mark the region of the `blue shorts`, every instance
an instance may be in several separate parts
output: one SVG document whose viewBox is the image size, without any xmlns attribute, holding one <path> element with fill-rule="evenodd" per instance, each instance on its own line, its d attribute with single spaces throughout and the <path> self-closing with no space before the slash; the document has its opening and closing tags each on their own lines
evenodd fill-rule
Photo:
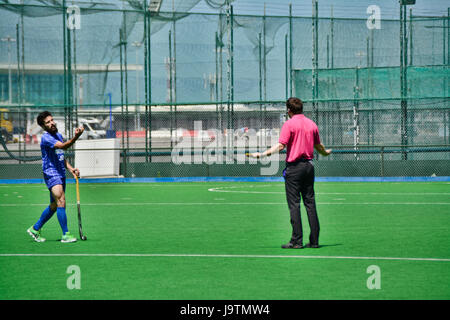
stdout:
<svg viewBox="0 0 450 320">
<path fill-rule="evenodd" d="M 50 191 L 53 186 L 57 185 L 61 185 L 63 186 L 63 190 L 65 191 L 66 185 L 66 179 L 65 177 L 63 178 L 59 176 L 54 176 L 56 177 L 52 177 L 45 179 L 44 178 L 47 188 L 49 189 L 50 193 L 50 203 L 54 202 L 55 200 L 52 195 L 51 191 Z"/>
</svg>

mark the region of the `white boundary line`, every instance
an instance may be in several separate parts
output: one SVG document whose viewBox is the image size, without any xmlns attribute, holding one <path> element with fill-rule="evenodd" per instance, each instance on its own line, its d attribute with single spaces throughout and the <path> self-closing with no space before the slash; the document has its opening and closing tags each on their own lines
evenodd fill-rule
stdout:
<svg viewBox="0 0 450 320">
<path fill-rule="evenodd" d="M 221 254 L 144 254 L 108 253 L 100 254 L 102 253 L 92 254 L 85 253 L 81 254 L 44 254 L 22 253 L 17 253 L 15 254 L 0 254 L 0 257 L 189 257 L 212 258 L 279 258 L 286 259 L 284 258 L 297 259 L 336 259 L 359 260 L 383 260 L 406 261 L 423 261 L 446 262 L 450 262 L 450 259 L 444 258 L 419 258 L 397 257 L 374 257 L 352 256 L 324 256 L 316 255 L 312 256 L 302 255 L 243 255 Z"/>
<path fill-rule="evenodd" d="M 372 192 L 317 192 L 316 195 L 422 195 L 420 196 L 429 195 L 450 195 L 450 193 L 429 193 L 425 192 L 407 193 L 398 193 L 388 192 L 384 193 Z M 229 189 L 244 188 L 251 188 L 255 187 L 254 185 L 244 186 L 246 187 L 238 186 L 216 187 L 207 189 L 209 192 L 230 193 L 255 194 L 285 194 L 285 191 L 260 191 L 238 190 L 231 190 Z M 265 187 L 269 185 L 267 185 L 256 186 L 259 187 Z"/>
</svg>

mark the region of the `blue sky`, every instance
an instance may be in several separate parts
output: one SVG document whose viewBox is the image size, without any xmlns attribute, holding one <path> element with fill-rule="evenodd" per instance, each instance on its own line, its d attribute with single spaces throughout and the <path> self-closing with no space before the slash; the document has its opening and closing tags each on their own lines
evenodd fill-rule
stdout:
<svg viewBox="0 0 450 320">
<path fill-rule="evenodd" d="M 331 7 L 333 7 L 334 17 L 367 18 L 368 14 L 366 12 L 368 6 L 372 5 L 376 5 L 380 6 L 382 19 L 397 19 L 399 16 L 399 0 L 318 0 L 319 16 L 329 17 L 331 13 Z M 311 16 L 312 10 L 312 0 L 236 0 L 232 2 L 235 14 L 251 14 L 262 15 L 264 12 L 264 2 L 266 5 L 266 15 L 288 15 L 289 11 L 289 4 L 292 3 L 293 11 L 293 16 Z M 414 15 L 428 15 L 437 16 L 447 15 L 447 8 L 450 7 L 450 1 L 446 0 L 416 0 L 416 4 L 412 6 Z M 196 7 L 191 10 L 194 12 L 215 12 L 202 0 Z"/>
</svg>

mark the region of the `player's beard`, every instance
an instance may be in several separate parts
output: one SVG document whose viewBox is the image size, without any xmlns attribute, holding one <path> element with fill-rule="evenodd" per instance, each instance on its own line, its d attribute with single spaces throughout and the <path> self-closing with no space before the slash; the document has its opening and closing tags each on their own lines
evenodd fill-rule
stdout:
<svg viewBox="0 0 450 320">
<path fill-rule="evenodd" d="M 55 124 L 54 126 L 51 126 L 50 129 L 49 127 L 47 131 L 52 134 L 54 134 L 58 132 L 58 130 Z"/>
</svg>

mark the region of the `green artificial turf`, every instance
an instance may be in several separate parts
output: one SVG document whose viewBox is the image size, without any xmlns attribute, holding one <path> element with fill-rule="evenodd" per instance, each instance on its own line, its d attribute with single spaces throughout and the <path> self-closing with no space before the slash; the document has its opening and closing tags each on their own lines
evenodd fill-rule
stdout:
<svg viewBox="0 0 450 320">
<path fill-rule="evenodd" d="M 43 184 L 0 185 L 0 299 L 155 299 L 160 300 L 215 299 L 284 300 L 315 299 L 450 299 L 450 263 L 450 184 L 446 182 L 363 183 L 359 182 L 316 182 L 316 198 L 321 231 L 319 249 L 284 250 L 279 246 L 289 241 L 291 230 L 283 183 L 251 182 L 195 182 L 189 183 L 156 183 L 80 184 L 83 228 L 88 240 L 69 244 L 60 244 L 61 230 L 55 215 L 43 228 L 44 243 L 35 243 L 25 230 L 36 222 L 48 202 L 48 191 Z M 67 184 L 66 196 L 69 231 L 78 236 L 75 185 Z M 68 289 L 67 282 L 72 275 L 66 271 L 70 265 L 79 266 L 81 289 Z M 372 274 L 366 271 L 371 264 L 379 267 L 381 289 L 367 288 L 367 280 Z M 305 210 L 302 205 L 304 243 L 308 243 L 309 227 Z M 432 260 L 416 260 L 404 258 L 436 259 Z"/>
</svg>

